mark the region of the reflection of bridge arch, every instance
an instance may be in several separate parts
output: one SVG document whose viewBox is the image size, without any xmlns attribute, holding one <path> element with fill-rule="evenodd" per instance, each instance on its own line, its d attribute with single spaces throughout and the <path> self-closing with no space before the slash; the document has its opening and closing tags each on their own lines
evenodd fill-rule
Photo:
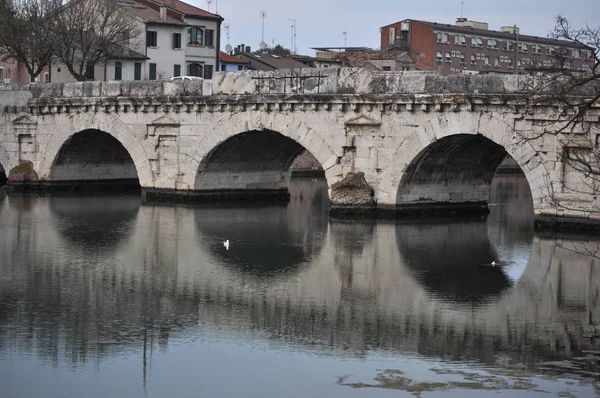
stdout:
<svg viewBox="0 0 600 398">
<path fill-rule="evenodd" d="M 50 207 L 55 227 L 60 236 L 66 241 L 67 246 L 77 248 L 83 253 L 114 252 L 127 242 L 133 230 L 141 203 L 141 198 L 134 196 L 122 197 L 50 197 Z"/>
<path fill-rule="evenodd" d="M 198 236 L 202 247 L 215 260 L 242 275 L 246 274 L 258 277 L 266 277 L 287 274 L 306 266 L 319 254 L 327 228 L 327 220 L 325 216 L 328 203 L 325 186 L 319 189 L 308 191 L 308 196 L 297 194 L 292 186 L 291 202 L 287 205 L 248 208 L 244 206 L 234 207 L 201 207 L 194 209 L 194 217 Z M 228 251 L 223 246 L 224 240 L 229 240 L 231 245 Z M 304 184 L 303 180 L 291 184 Z"/>
<path fill-rule="evenodd" d="M 461 221 L 427 220 L 421 221 L 417 220 L 404 222 L 396 226 L 397 245 L 403 262 L 410 270 L 416 282 L 432 295 L 450 302 L 480 304 L 498 295 L 512 286 L 512 282 L 500 266 L 494 267 L 490 265 L 493 261 L 499 261 L 498 255 L 487 235 L 487 225 L 485 219 L 475 218 Z"/>
</svg>

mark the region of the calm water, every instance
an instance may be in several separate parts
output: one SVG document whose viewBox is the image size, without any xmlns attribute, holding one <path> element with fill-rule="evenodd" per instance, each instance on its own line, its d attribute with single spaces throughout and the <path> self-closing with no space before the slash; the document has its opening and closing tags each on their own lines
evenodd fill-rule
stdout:
<svg viewBox="0 0 600 398">
<path fill-rule="evenodd" d="M 495 180 L 490 217 L 446 220 L 348 221 L 329 219 L 324 182 L 299 179 L 292 184 L 292 202 L 287 206 L 245 208 L 144 205 L 136 197 L 96 198 L 0 197 L 0 396 L 4 398 L 29 397 L 326 397 L 479 396 L 594 396 L 600 392 L 600 342 L 588 337 L 591 324 L 600 324 L 600 265 L 590 258 L 573 252 L 580 245 L 594 245 L 594 241 L 540 238 L 532 232 L 532 205 L 526 181 L 512 175 Z M 228 251 L 222 245 L 226 238 L 232 243 Z"/>
</svg>

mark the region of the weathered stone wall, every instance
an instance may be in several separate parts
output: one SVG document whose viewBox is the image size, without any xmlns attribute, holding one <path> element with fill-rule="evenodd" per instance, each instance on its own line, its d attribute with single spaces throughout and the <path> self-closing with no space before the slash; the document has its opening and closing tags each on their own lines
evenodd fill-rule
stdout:
<svg viewBox="0 0 600 398">
<path fill-rule="evenodd" d="M 217 73 L 214 80 L 179 84 L 163 82 L 97 82 L 33 85 L 28 92 L 20 89 L 4 91 L 0 111 L 0 164 L 9 170 L 21 160 L 31 161 L 41 181 L 51 179 L 60 148 L 75 133 L 92 128 L 108 133 L 121 143 L 131 157 L 142 188 L 188 192 L 198 188 L 247 188 L 265 183 L 283 186 L 289 171 L 288 156 L 308 150 L 324 168 L 329 187 L 351 172 L 363 172 L 378 207 L 395 207 L 398 201 L 425 197 L 415 187 L 430 187 L 433 201 L 456 203 L 480 202 L 487 194 L 486 182 L 500 149 L 491 155 L 484 150 L 470 154 L 457 137 L 479 135 L 511 155 L 524 172 L 531 187 L 536 214 L 588 217 L 595 200 L 590 196 L 560 193 L 569 210 L 559 212 L 544 199 L 549 183 L 560 185 L 569 172 L 560 161 L 564 143 L 549 135 L 522 144 L 515 139 L 515 133 L 532 136 L 543 132 L 543 124 L 554 119 L 558 108 L 548 106 L 530 107 L 523 93 L 524 77 L 492 75 L 470 76 L 441 76 L 429 73 L 406 72 L 386 73 L 352 69 L 261 72 Z M 286 150 L 284 158 L 267 166 L 263 158 L 269 153 L 240 147 L 237 154 L 247 156 L 233 174 L 234 154 L 206 169 L 212 154 L 230 138 L 249 131 L 276 132 L 298 144 L 299 151 Z M 426 180 L 427 172 L 409 177 L 417 155 L 446 137 L 457 147 L 458 160 L 436 155 L 429 160 L 445 161 L 449 168 L 438 172 L 438 181 Z M 445 178 L 461 170 L 462 182 L 446 186 Z M 270 141 L 266 146 L 274 152 L 282 149 Z M 592 119 L 600 115 L 600 108 L 589 111 Z M 407 197 L 398 194 L 404 186 L 410 191 Z M 473 167 L 467 170 L 468 161 Z"/>
</svg>

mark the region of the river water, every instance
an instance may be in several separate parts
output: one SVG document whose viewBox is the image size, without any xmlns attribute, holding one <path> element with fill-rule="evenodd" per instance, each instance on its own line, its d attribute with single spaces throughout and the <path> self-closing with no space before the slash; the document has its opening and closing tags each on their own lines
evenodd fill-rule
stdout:
<svg viewBox="0 0 600 398">
<path fill-rule="evenodd" d="M 600 324 L 600 266 L 594 258 L 580 254 L 582 248 L 593 248 L 597 242 L 580 238 L 536 236 L 532 229 L 532 205 L 527 182 L 517 175 L 495 178 L 488 218 L 422 219 L 391 221 L 329 219 L 326 182 L 319 180 L 294 180 L 290 189 L 293 198 L 288 206 L 191 207 L 143 204 L 138 197 L 0 197 L 0 397 L 272 397 L 535 396 L 594 396 L 600 393 L 600 342 L 592 337 L 594 325 Z M 221 242 L 230 240 L 229 251 Z"/>
</svg>

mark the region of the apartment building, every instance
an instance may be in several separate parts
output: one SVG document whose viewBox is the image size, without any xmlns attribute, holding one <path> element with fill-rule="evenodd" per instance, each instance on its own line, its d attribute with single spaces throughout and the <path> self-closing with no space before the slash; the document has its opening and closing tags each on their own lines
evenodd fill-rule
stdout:
<svg viewBox="0 0 600 398">
<path fill-rule="evenodd" d="M 582 45 L 566 41 L 520 34 L 519 28 L 515 26 L 506 26 L 497 31 L 489 30 L 487 23 L 468 20 L 464 18 L 458 18 L 455 25 L 407 19 L 380 28 L 382 50 L 406 50 L 416 62 L 418 69 L 437 69 L 443 74 L 464 73 L 522 73 L 552 67 L 556 51 L 565 51 L 569 58 L 566 66 L 573 70 L 585 72 L 594 66 L 594 57 L 592 52 Z"/>
<path fill-rule="evenodd" d="M 224 18 L 178 0 L 118 0 L 117 4 L 126 12 L 133 16 L 140 35 L 128 39 L 126 46 L 121 53 L 105 63 L 95 66 L 92 73 L 87 76 L 88 80 L 156 80 L 185 75 L 211 79 L 214 72 L 219 70 L 220 58 L 220 26 Z M 51 82 L 69 82 L 75 80 L 62 64 L 54 64 L 49 73 Z"/>
</svg>

